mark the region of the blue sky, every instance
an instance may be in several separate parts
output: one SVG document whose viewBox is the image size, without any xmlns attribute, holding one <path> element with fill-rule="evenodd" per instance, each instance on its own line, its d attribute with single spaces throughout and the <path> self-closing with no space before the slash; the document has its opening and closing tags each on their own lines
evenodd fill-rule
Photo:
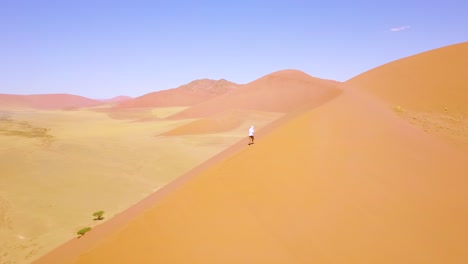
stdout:
<svg viewBox="0 0 468 264">
<path fill-rule="evenodd" d="M 439 0 L 413 1 L 341 1 L 281 0 L 261 1 L 169 1 L 110 1 L 96 0 L 92 1 L 0 0 L 0 93 L 28 94 L 47 93 L 71 93 L 93 98 L 107 98 L 119 95 L 139 96 L 149 92 L 176 87 L 199 78 L 224 79 L 239 83 L 247 83 L 272 72 L 284 69 L 298 69 L 316 77 L 343 81 L 382 64 L 417 53 L 452 44 L 468 41 L 468 1 Z"/>
</svg>

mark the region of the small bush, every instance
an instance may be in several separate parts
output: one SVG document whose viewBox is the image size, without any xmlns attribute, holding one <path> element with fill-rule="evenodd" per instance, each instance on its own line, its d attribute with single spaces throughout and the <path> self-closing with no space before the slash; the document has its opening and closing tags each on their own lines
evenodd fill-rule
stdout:
<svg viewBox="0 0 468 264">
<path fill-rule="evenodd" d="M 91 227 L 87 227 L 85 228 L 84 228 L 78 231 L 77 234 L 78 235 L 83 236 L 83 235 L 91 230 Z"/>
<path fill-rule="evenodd" d="M 103 217 L 104 211 L 100 210 L 102 211 L 98 211 L 94 213 L 93 212 L 93 216 L 96 218 L 93 220 L 102 220 L 105 218 Z"/>
<path fill-rule="evenodd" d="M 403 112 L 403 110 L 401 106 L 398 105 L 394 107 L 394 110 L 399 113 Z"/>
</svg>

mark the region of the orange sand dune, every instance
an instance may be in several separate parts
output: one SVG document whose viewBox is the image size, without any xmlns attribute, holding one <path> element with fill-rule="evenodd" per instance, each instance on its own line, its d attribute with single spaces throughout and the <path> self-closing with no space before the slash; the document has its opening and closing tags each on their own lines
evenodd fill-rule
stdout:
<svg viewBox="0 0 468 264">
<path fill-rule="evenodd" d="M 389 63 L 371 70 L 346 81 L 346 84 L 361 88 L 377 96 L 386 102 L 412 110 L 419 111 L 436 111 L 443 112 L 445 107 L 450 111 L 468 111 L 468 42 L 453 45 L 422 53 Z"/>
<path fill-rule="evenodd" d="M 255 124 L 256 129 L 258 130 L 264 127 L 268 123 L 269 123 L 285 114 L 275 113 L 251 111 L 230 110 L 228 111 L 221 112 L 212 117 L 197 119 L 189 123 L 179 126 L 160 135 L 165 136 L 173 136 L 188 135 L 207 134 L 218 133 L 241 130 L 245 133 L 245 128 L 253 124 Z"/>
<path fill-rule="evenodd" d="M 372 94 L 388 104 L 388 108 L 393 108 L 400 116 L 429 133 L 440 136 L 461 147 L 468 147 L 468 42 L 449 46 L 426 52 L 392 62 L 369 71 L 347 81 L 346 84 L 363 90 Z"/>
<path fill-rule="evenodd" d="M 96 228 L 82 238 L 72 240 L 35 263 L 284 263 L 466 263 L 468 259 L 466 248 L 468 241 L 468 179 L 466 175 L 467 154 L 465 149 L 461 149 L 407 122 L 389 108 L 387 104 L 398 104 L 413 111 L 437 111 L 439 102 L 444 101 L 463 110 L 458 97 L 432 87 L 428 91 L 437 98 L 421 96 L 419 101 L 413 98 L 426 82 L 418 72 L 434 66 L 428 65 L 431 54 L 439 54 L 439 61 L 444 61 L 453 68 L 451 73 L 459 71 L 458 58 L 448 51 L 462 44 L 419 55 L 419 62 L 410 62 L 415 78 L 407 78 L 411 83 L 400 81 L 409 90 L 401 95 L 379 85 L 378 78 L 372 76 L 392 64 L 381 67 L 353 79 L 335 89 L 336 83 L 331 83 L 322 94 L 334 93 L 326 100 L 312 100 L 317 94 L 302 93 L 300 97 L 308 97 L 309 102 L 294 98 L 296 92 L 282 93 L 282 88 L 303 87 L 311 77 L 296 71 L 278 72 L 241 87 L 237 90 L 180 112 L 175 117 L 211 116 L 220 109 L 254 109 L 275 112 L 284 112 L 296 108 L 257 134 L 256 144 L 249 146 L 241 142 L 188 173 L 115 218 Z M 381 77 L 398 75 L 402 67 L 417 56 L 402 60 Z M 286 100 L 257 100 L 279 93 Z M 425 77 L 437 80 L 441 78 L 435 73 Z M 281 90 L 277 93 L 269 93 L 270 89 Z"/>
<path fill-rule="evenodd" d="M 196 118 L 212 116 L 221 111 L 233 109 L 252 110 L 271 112 L 280 112 L 284 113 L 289 112 L 301 106 L 315 104 L 315 102 L 321 102 L 334 95 L 338 82 L 315 78 L 308 75 L 300 71 L 292 70 L 285 70 L 270 74 L 240 87 L 232 92 L 224 94 L 213 99 L 196 105 L 174 115 L 168 118 L 175 119 Z"/>
<path fill-rule="evenodd" d="M 118 96 L 108 99 L 103 99 L 98 101 L 100 101 L 108 103 L 118 103 L 126 101 L 133 99 L 132 97 L 128 96 Z"/>
<path fill-rule="evenodd" d="M 175 88 L 151 93 L 120 103 L 115 107 L 120 108 L 138 108 L 161 107 L 186 106 L 190 106 L 207 100 L 235 89 L 239 85 L 225 80 L 220 80 L 200 79 L 202 80 L 197 80 L 185 85 Z"/>
<path fill-rule="evenodd" d="M 217 133 L 232 130 L 240 126 L 248 116 L 247 112 L 233 111 L 228 111 L 219 113 L 215 117 L 209 118 L 198 119 L 189 123 L 175 128 L 169 131 L 160 135 L 166 136 L 187 135 L 200 134 Z"/>
<path fill-rule="evenodd" d="M 98 105 L 103 103 L 96 100 L 91 99 L 80 96 L 67 94 L 47 94 L 25 95 L 0 94 L 0 109 L 7 110 L 35 109 L 52 109 L 75 108 L 94 106 Z"/>
<path fill-rule="evenodd" d="M 335 99 L 292 120 L 259 139 L 255 145 L 236 149 L 230 157 L 196 174 L 180 179 L 149 198 L 146 211 L 135 207 L 92 231 L 81 239 L 72 241 L 41 259 L 37 263 L 360 263 L 466 263 L 468 259 L 468 234 L 466 202 L 468 198 L 468 179 L 466 173 L 467 155 L 406 122 L 370 96 L 351 87 L 344 87 L 344 92 Z"/>
</svg>

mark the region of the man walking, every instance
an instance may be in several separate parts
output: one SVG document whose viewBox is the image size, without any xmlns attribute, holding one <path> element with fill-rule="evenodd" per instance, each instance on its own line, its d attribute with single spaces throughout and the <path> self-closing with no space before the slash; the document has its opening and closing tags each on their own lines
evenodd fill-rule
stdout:
<svg viewBox="0 0 468 264">
<path fill-rule="evenodd" d="M 249 129 L 248 136 L 249 134 L 249 143 L 248 145 L 254 144 L 254 126 L 252 125 Z"/>
</svg>

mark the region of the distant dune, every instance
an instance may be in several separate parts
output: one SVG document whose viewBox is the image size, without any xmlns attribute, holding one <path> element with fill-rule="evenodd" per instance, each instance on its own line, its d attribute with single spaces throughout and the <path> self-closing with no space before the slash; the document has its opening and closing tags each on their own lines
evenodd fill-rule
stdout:
<svg viewBox="0 0 468 264">
<path fill-rule="evenodd" d="M 167 187 L 166 193 L 149 204 L 145 212 L 137 215 L 128 223 L 121 227 L 109 225 L 95 230 L 79 240 L 75 240 L 37 263 L 68 263 L 100 263 L 109 262 L 132 263 L 418 263 L 464 263 L 468 256 L 465 246 L 468 242 L 468 237 L 461 235 L 468 232 L 465 201 L 468 197 L 468 180 L 464 175 L 467 156 L 406 123 L 379 103 L 364 95 L 350 89 L 332 101 L 289 122 L 260 139 L 255 145 L 245 147 L 182 183 Z"/>
<path fill-rule="evenodd" d="M 371 70 L 346 81 L 347 85 L 358 87 L 368 92 L 377 96 L 382 100 L 389 103 L 413 110 L 422 111 L 436 111 L 443 112 L 445 107 L 451 110 L 457 110 L 468 111 L 468 42 L 457 44 L 422 53 L 389 63 Z"/>
<path fill-rule="evenodd" d="M 99 101 L 107 103 L 118 103 L 126 101 L 133 99 L 132 97 L 128 96 L 118 96 L 114 97 L 110 99 L 101 99 L 97 101 Z"/>
<path fill-rule="evenodd" d="M 218 80 L 203 79 L 199 80 L 196 80 L 180 87 L 166 90 L 159 91 L 147 94 L 118 104 L 116 107 L 120 109 L 125 108 L 139 108 L 162 107 L 189 106 L 202 102 L 235 89 L 239 85 L 225 80 Z"/>
<path fill-rule="evenodd" d="M 222 112 L 215 117 L 209 118 L 198 119 L 192 122 L 173 129 L 173 130 L 163 133 L 162 135 L 168 136 L 187 135 L 191 135 L 213 133 L 228 131 L 233 129 L 237 127 L 243 123 L 243 119 L 246 119 L 247 115 L 246 113 L 238 112 L 230 111 L 232 112 Z"/>
<path fill-rule="evenodd" d="M 193 121 L 184 125 L 175 128 L 160 135 L 163 136 L 173 136 L 190 135 L 211 134 L 232 131 L 241 129 L 243 134 L 245 133 L 245 128 L 254 125 L 257 130 L 261 129 L 270 122 L 282 116 L 284 114 L 277 113 L 250 111 L 229 110 L 227 111 L 220 112 L 213 116 L 199 119 Z"/>
<path fill-rule="evenodd" d="M 294 70 L 285 70 L 272 73 L 248 84 L 241 86 L 235 90 L 224 94 L 202 103 L 193 106 L 171 116 L 167 119 L 176 119 L 199 118 L 192 122 L 165 133 L 162 135 L 181 135 L 202 134 L 222 132 L 236 129 L 242 125 L 248 127 L 253 124 L 258 129 L 263 127 L 259 125 L 257 120 L 262 120 L 263 118 L 255 118 L 255 113 L 265 116 L 266 114 L 279 116 L 286 113 L 298 112 L 321 105 L 335 96 L 340 91 L 335 87 L 340 83 L 333 81 L 320 79 L 312 77 L 300 71 Z"/>
<path fill-rule="evenodd" d="M 273 73 L 230 92 L 177 113 L 172 118 L 200 118 L 216 121 L 220 112 L 236 109 L 286 113 L 281 124 L 270 131 L 259 131 L 255 145 L 247 146 L 245 141 L 236 144 L 103 225 L 98 226 L 82 238 L 72 240 L 40 259 L 37 263 L 255 263 L 427 263 L 467 263 L 468 228 L 467 221 L 468 180 L 466 176 L 467 150 L 407 122 L 399 112 L 416 113 L 444 112 L 453 119 L 452 108 L 460 113 L 458 122 L 464 122 L 467 109 L 466 72 L 467 42 L 424 53 L 386 64 L 343 83 L 318 79 L 301 72 L 289 70 Z M 212 129 L 213 121 L 198 121 L 200 126 Z M 226 122 L 226 127 L 236 126 L 235 117 L 233 123 Z"/>
<path fill-rule="evenodd" d="M 36 109 L 40 109 L 44 110 L 49 109 L 57 109 L 74 108 L 95 106 L 103 103 L 101 102 L 80 96 L 67 94 L 47 94 L 25 95 L 0 94 L 0 109 L 5 110 L 15 110 Z"/>
<path fill-rule="evenodd" d="M 336 91 L 334 88 L 338 85 L 338 82 L 311 77 L 305 73 L 295 70 L 283 70 L 268 75 L 247 84 L 241 86 L 235 90 L 189 108 L 170 117 L 171 119 L 188 118 L 195 118 L 206 117 L 215 115 L 219 111 L 225 111 L 233 109 L 252 110 L 271 112 L 280 112 L 285 113 L 307 104 L 311 105 L 315 104 L 319 104 Z"/>
</svg>

